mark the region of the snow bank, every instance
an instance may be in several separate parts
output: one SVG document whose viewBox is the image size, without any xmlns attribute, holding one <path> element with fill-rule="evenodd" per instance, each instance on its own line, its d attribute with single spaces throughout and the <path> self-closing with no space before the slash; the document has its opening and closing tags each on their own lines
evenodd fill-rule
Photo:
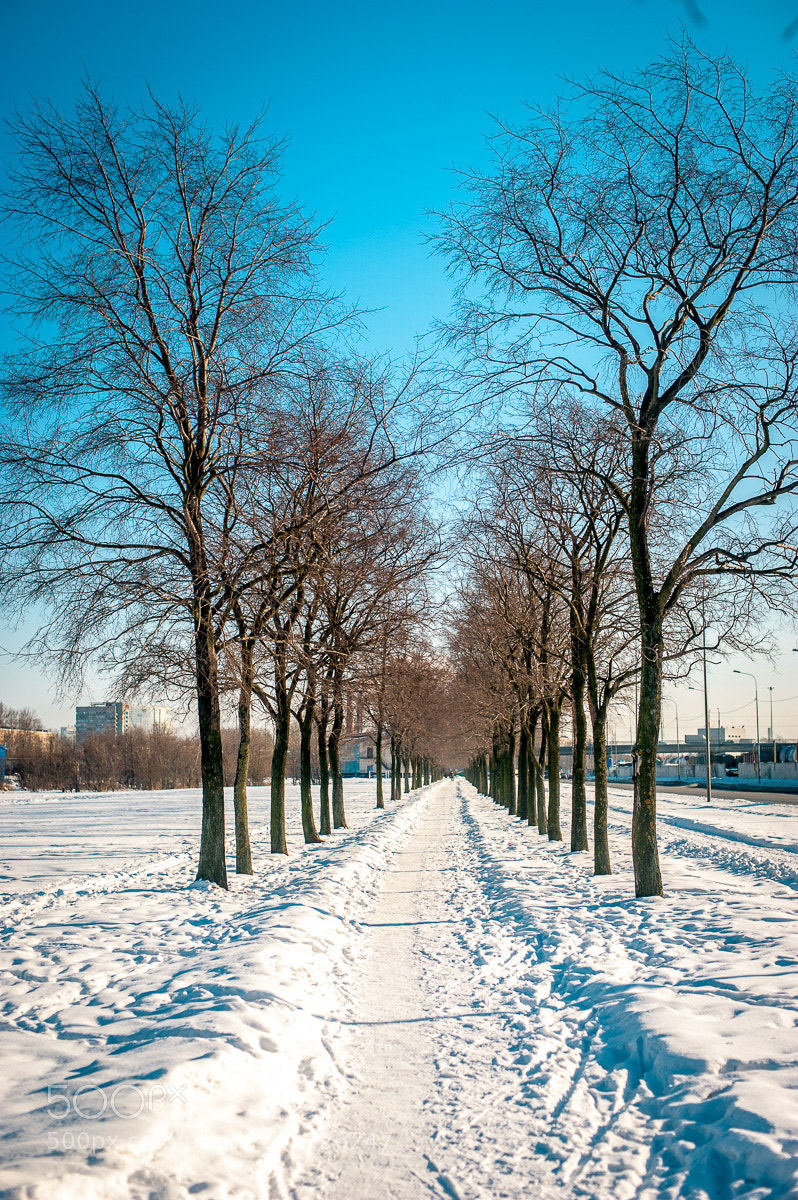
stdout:
<svg viewBox="0 0 798 1200">
<path fill-rule="evenodd" d="M 520 1066 L 547 1115 L 534 1123 L 546 1131 L 536 1152 L 558 1162 L 556 1195 L 627 1197 L 789 1197 L 798 1195 L 798 846 L 795 809 L 748 798 L 714 802 L 710 811 L 700 797 L 661 796 L 659 807 L 665 898 L 634 901 L 629 840 L 631 795 L 619 789 L 611 793 L 614 876 L 594 878 L 590 854 L 569 854 L 566 845 L 552 844 L 461 784 L 463 814 L 479 863 L 479 876 L 497 929 L 531 950 L 501 984 L 526 999 L 529 1009 Z"/>
<path fill-rule="evenodd" d="M 229 893 L 208 884 L 189 886 L 195 859 L 200 797 L 194 792 L 57 796 L 13 795 L 0 799 L 0 832 L 4 846 L 3 948 L 0 1108 L 5 1122 L 0 1148 L 0 1196 L 44 1200 L 156 1197 L 171 1200 L 196 1195 L 251 1197 L 283 1193 L 289 1144 L 294 1155 L 318 1107 L 342 1085 L 335 1059 L 335 1014 L 360 951 L 359 917 L 394 850 L 417 819 L 426 795 L 417 792 L 386 813 L 374 810 L 374 783 L 347 784 L 348 829 L 317 846 L 303 846 L 295 793 L 289 794 L 292 819 L 287 860 L 268 855 L 267 789 L 252 789 L 250 804 L 256 877 L 232 877 Z M 73 863 L 93 872 L 76 878 Z"/>
</svg>

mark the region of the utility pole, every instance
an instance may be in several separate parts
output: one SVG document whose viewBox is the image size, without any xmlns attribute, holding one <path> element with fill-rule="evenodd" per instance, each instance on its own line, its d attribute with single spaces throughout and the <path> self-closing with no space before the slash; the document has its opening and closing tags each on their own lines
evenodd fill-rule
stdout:
<svg viewBox="0 0 798 1200">
<path fill-rule="evenodd" d="M 773 748 L 773 759 L 774 769 L 772 778 L 775 778 L 776 774 L 775 770 L 775 766 L 777 759 L 777 754 L 776 737 L 773 714 L 773 686 L 769 686 L 770 698 L 770 720 L 771 722 L 770 731 Z"/>
</svg>

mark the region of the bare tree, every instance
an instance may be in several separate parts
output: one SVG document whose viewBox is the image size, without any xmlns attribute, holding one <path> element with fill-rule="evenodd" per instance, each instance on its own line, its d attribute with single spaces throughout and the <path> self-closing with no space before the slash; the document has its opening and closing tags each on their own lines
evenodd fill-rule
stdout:
<svg viewBox="0 0 798 1200">
<path fill-rule="evenodd" d="M 385 623 L 384 611 L 392 604 L 400 611 L 411 587 L 420 588 L 425 573 L 440 555 L 440 540 L 436 528 L 424 505 L 424 484 L 418 470 L 406 463 L 401 470 L 368 482 L 368 487 L 359 495 L 346 524 L 340 520 L 320 566 L 320 585 L 323 589 L 328 628 L 326 677 L 332 722 L 327 742 L 331 780 L 333 827 L 346 827 L 339 750 L 344 715 L 343 702 L 346 683 L 358 690 L 358 657 L 371 654 L 380 645 Z"/>
<path fill-rule="evenodd" d="M 623 531 L 624 515 L 609 481 L 614 478 L 622 444 L 606 417 L 573 400 L 558 404 L 549 402 L 534 409 L 532 430 L 505 442 L 492 473 L 498 496 L 496 507 L 502 515 L 503 541 L 520 570 L 545 570 L 539 584 L 557 593 L 568 610 L 570 653 L 570 694 L 573 717 L 573 758 L 571 850 L 588 850 L 586 791 L 587 731 L 584 712 L 587 695 L 592 718 L 595 771 L 595 862 L 597 874 L 610 871 L 607 836 L 606 713 L 611 698 L 636 675 L 636 658 L 628 652 L 636 629 L 629 621 L 629 604 L 634 588 Z M 598 678 L 607 679 L 607 690 L 598 701 Z M 626 668 L 618 671 L 621 658 Z"/>
<path fill-rule="evenodd" d="M 123 113 L 87 85 L 71 116 L 40 102 L 12 122 L 18 154 L 6 207 L 23 245 L 7 279 L 28 340 L 7 366 L 4 391 L 12 423 L 2 450 L 6 524 L 16 580 L 40 597 L 57 596 L 63 580 L 90 567 L 109 590 L 114 580 L 125 595 L 135 582 L 145 599 L 150 578 L 166 572 L 176 580 L 192 625 L 195 688 L 202 750 L 203 816 L 197 877 L 226 886 L 223 788 L 215 607 L 220 575 L 206 536 L 209 524 L 223 525 L 225 497 L 219 486 L 242 431 L 256 441 L 263 413 L 290 372 L 300 346 L 334 319 L 313 280 L 316 230 L 295 205 L 283 205 L 275 190 L 280 146 L 262 139 L 258 124 L 215 137 L 190 106 L 167 107 L 152 99 L 145 109 Z"/>
<path fill-rule="evenodd" d="M 411 764 L 413 787 L 420 787 L 440 777 L 443 770 L 461 763 L 464 741 L 459 715 L 463 712 L 462 697 L 457 694 L 451 665 L 431 639 L 428 621 L 416 621 L 403 628 L 392 644 L 392 652 L 387 664 L 383 701 L 383 715 L 390 734 L 392 753 L 392 801 L 401 798 L 401 763 Z M 407 792 L 410 781 L 407 777 Z"/>
<path fill-rule="evenodd" d="M 741 71 L 729 59 L 711 59 L 686 42 L 666 58 L 629 77 L 605 75 L 576 88 L 570 106 L 533 114 L 522 127 L 502 126 L 495 140 L 496 170 L 465 178 L 463 200 L 446 217 L 439 245 L 465 279 L 457 338 L 470 349 L 467 366 L 502 392 L 524 379 L 550 379 L 617 414 L 626 441 L 623 465 L 612 485 L 625 515 L 638 605 L 641 669 L 633 843 L 636 895 L 662 894 L 656 835 L 656 764 L 665 627 L 670 614 L 695 577 L 780 580 L 796 569 L 794 508 L 788 503 L 798 488 L 794 447 L 796 340 L 785 302 L 796 276 L 795 246 L 798 229 L 798 113 L 794 80 L 783 77 L 764 95 L 755 94 Z M 667 500 L 667 481 L 676 465 L 694 474 L 692 510 L 674 524 Z M 474 299 L 467 292 L 471 280 L 481 289 Z"/>
</svg>

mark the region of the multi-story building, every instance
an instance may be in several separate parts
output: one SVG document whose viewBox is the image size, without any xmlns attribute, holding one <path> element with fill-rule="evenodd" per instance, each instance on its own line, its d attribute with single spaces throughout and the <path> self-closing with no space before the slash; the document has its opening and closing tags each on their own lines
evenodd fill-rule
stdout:
<svg viewBox="0 0 798 1200">
<path fill-rule="evenodd" d="M 0 741 L 8 747 L 14 743 L 20 743 L 34 744 L 46 748 L 51 744 L 55 736 L 54 732 L 41 729 L 22 729 L 14 727 L 0 727 Z"/>
<path fill-rule="evenodd" d="M 113 701 L 90 705 L 77 705 L 75 722 L 76 740 L 79 742 L 92 733 L 100 733 L 111 732 L 117 735 L 127 733 L 129 726 L 130 705 L 121 701 Z"/>
<path fill-rule="evenodd" d="M 685 733 L 684 738 L 684 743 L 687 747 L 691 745 L 702 746 L 706 744 L 706 727 L 698 728 L 697 734 Z M 726 742 L 726 731 L 724 727 L 720 726 L 710 727 L 710 735 L 709 739 L 711 746 L 713 743 L 722 744 Z M 739 737 L 735 740 L 742 740 Z"/>
<path fill-rule="evenodd" d="M 93 705 L 76 706 L 76 719 L 75 723 L 76 739 L 80 743 L 88 734 L 110 732 L 119 735 L 135 730 L 151 733 L 156 731 L 171 732 L 172 726 L 172 712 L 167 706 L 135 706 L 122 701 L 111 701 Z"/>
<path fill-rule="evenodd" d="M 140 730 L 144 732 L 172 732 L 172 714 L 171 709 L 165 706 L 151 705 L 153 706 L 131 706 L 129 712 L 129 726 L 131 730 Z"/>
</svg>

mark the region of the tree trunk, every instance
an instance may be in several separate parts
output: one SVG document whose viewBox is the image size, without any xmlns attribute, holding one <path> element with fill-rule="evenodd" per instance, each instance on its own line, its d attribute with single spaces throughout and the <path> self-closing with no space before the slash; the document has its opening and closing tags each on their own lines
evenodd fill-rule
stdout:
<svg viewBox="0 0 798 1200">
<path fill-rule="evenodd" d="M 287 848 L 285 818 L 285 775 L 289 741 L 291 715 L 284 670 L 284 664 L 278 655 L 275 660 L 275 733 L 271 777 L 270 837 L 271 853 L 288 854 Z"/>
<path fill-rule="evenodd" d="M 199 552 L 200 564 L 195 564 L 194 593 L 194 641 L 202 788 L 202 819 L 199 858 L 196 879 L 210 881 L 223 888 L 228 887 L 225 856 L 224 797 L 223 764 L 217 662 L 209 581 L 203 555 Z"/>
<path fill-rule="evenodd" d="M 572 677 L 572 703 L 574 732 L 573 743 L 572 794 L 572 812 L 570 842 L 570 848 L 572 852 L 588 850 L 586 791 L 586 760 L 587 726 L 584 702 L 585 682 L 584 668 L 581 664 L 577 670 L 575 666 Z"/>
<path fill-rule="evenodd" d="M 548 836 L 550 841 L 563 841 L 560 825 L 559 764 L 559 749 L 560 705 L 550 704 L 549 709 L 547 748 L 549 791 L 548 813 L 547 818 Z"/>
<path fill-rule="evenodd" d="M 346 821 L 344 800 L 343 781 L 340 768 L 340 738 L 343 726 L 344 716 L 344 708 L 340 688 L 336 688 L 333 705 L 333 722 L 328 741 L 329 762 L 332 785 L 332 798 L 333 824 L 334 828 L 348 828 Z"/>
<path fill-rule="evenodd" d="M 405 759 L 404 766 L 404 789 L 406 795 L 411 791 L 410 780 L 410 759 L 409 757 Z"/>
<path fill-rule="evenodd" d="M 399 754 L 397 740 L 395 734 L 391 734 L 391 801 L 396 802 L 400 797 L 399 772 Z"/>
<path fill-rule="evenodd" d="M 305 697 L 299 722 L 300 732 L 300 781 L 301 815 L 305 844 L 314 844 L 322 842 L 316 829 L 312 798 L 312 742 L 314 719 L 315 698 L 312 693 Z"/>
<path fill-rule="evenodd" d="M 536 768 L 536 789 L 538 830 L 541 835 L 548 835 L 548 820 L 545 785 L 544 774 L 547 763 L 548 731 L 548 717 L 544 709 L 541 719 L 541 745 Z"/>
<path fill-rule="evenodd" d="M 329 789 L 329 767 L 327 747 L 327 735 L 328 713 L 326 701 L 322 700 L 319 716 L 317 722 L 317 743 L 319 762 L 320 792 L 320 832 L 323 836 L 332 834 L 332 819 Z"/>
<path fill-rule="evenodd" d="M 522 713 L 520 723 L 518 750 L 518 790 L 517 813 L 519 819 L 527 821 L 529 816 L 528 800 L 528 728 L 526 716 Z"/>
<path fill-rule="evenodd" d="M 656 761 L 658 744 L 661 692 L 662 635 L 658 623 L 652 622 L 643 624 L 637 743 L 637 770 L 635 784 L 632 829 L 632 846 L 636 897 L 661 896 L 663 892 L 656 835 Z"/>
<path fill-rule="evenodd" d="M 595 769 L 594 796 L 594 871 L 596 875 L 608 875 L 612 873 L 608 836 L 608 787 L 606 730 L 607 712 L 605 707 L 599 707 L 592 719 Z"/>
<path fill-rule="evenodd" d="M 582 580 L 578 557 L 574 552 L 571 563 L 572 584 L 569 622 L 571 665 L 571 697 L 573 718 L 572 757 L 572 796 L 570 846 L 572 852 L 588 850 L 586 791 L 586 763 L 587 725 L 585 713 L 585 691 L 587 683 L 587 658 L 585 642 L 585 615 L 583 607 Z"/>
<path fill-rule="evenodd" d="M 491 760 L 491 797 L 495 803 L 500 804 L 503 802 L 502 796 L 501 773 L 501 750 L 498 732 L 494 730 Z"/>
<path fill-rule="evenodd" d="M 375 747 L 376 765 L 377 772 L 376 777 L 376 806 L 379 810 L 385 808 L 383 793 L 382 766 L 382 743 L 383 733 L 382 726 L 378 721 L 376 731 Z"/>
<path fill-rule="evenodd" d="M 528 723 L 526 749 L 527 747 L 528 811 L 527 821 L 530 826 L 537 825 L 538 817 L 538 778 L 542 782 L 542 770 L 539 758 L 535 751 L 535 741 L 538 719 L 538 714 L 534 712 Z"/>
<path fill-rule="evenodd" d="M 517 811 L 516 796 L 515 763 L 515 732 L 513 728 L 508 733 L 505 746 L 505 801 L 509 814 L 515 815 Z"/>
<path fill-rule="evenodd" d="M 243 638 L 240 643 L 241 664 L 241 682 L 238 705 L 239 744 L 234 785 L 234 802 L 236 857 L 236 874 L 253 874 L 248 821 L 247 785 L 251 740 L 251 713 L 253 662 L 253 651 L 251 639 Z"/>
<path fill-rule="evenodd" d="M 656 759 L 659 729 L 663 643 L 659 599 L 654 586 L 648 542 L 649 491 L 651 431 L 644 426 L 633 430 L 628 520 L 630 547 L 640 619 L 641 641 L 640 685 L 632 829 L 632 849 L 636 897 L 663 895 L 656 834 Z"/>
</svg>

